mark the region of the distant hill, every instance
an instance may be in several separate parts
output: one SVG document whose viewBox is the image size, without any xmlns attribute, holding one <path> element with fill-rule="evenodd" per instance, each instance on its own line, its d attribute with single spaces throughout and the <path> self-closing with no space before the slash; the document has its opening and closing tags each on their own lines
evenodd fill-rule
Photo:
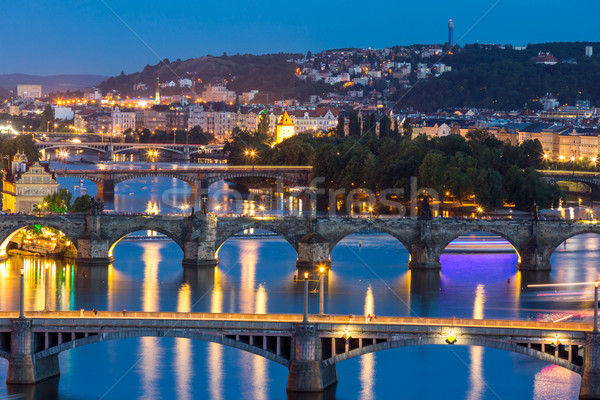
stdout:
<svg viewBox="0 0 600 400">
<path fill-rule="evenodd" d="M 512 110 L 525 108 L 538 109 L 542 107 L 538 100 L 548 92 L 558 98 L 560 104 L 573 104 L 578 100 L 590 100 L 593 105 L 600 106 L 600 56 L 597 52 L 600 48 L 600 43 L 583 42 L 529 44 L 525 50 L 515 50 L 508 46 L 504 49 L 485 49 L 477 45 L 468 45 L 441 60 L 451 66 L 453 70 L 436 78 L 419 81 L 402 99 L 399 104 L 400 108 L 411 107 L 423 111 L 434 111 L 440 108 L 465 107 L 487 108 L 499 110 Z M 536 65 L 531 59 L 539 52 L 549 52 L 560 61 L 555 65 Z M 585 57 L 584 50 L 586 45 L 592 45 L 597 53 L 592 57 Z M 565 63 L 569 59 L 574 63 Z"/>
<path fill-rule="evenodd" d="M 226 80 L 228 88 L 240 94 L 245 91 L 257 89 L 265 96 L 269 95 L 269 101 L 293 97 L 304 98 L 320 89 L 312 83 L 308 84 L 295 78 L 296 65 L 286 60 L 299 57 L 298 54 L 280 54 L 259 55 L 207 56 L 193 59 L 172 61 L 166 60 L 155 65 L 146 65 L 142 71 L 130 74 L 123 74 L 107 79 L 99 85 L 104 92 L 115 89 L 123 95 L 134 96 L 148 96 L 154 94 L 156 83 L 156 74 L 159 73 L 161 82 L 177 81 L 181 78 L 196 80 L 195 92 L 200 93 L 204 85 L 215 81 Z M 147 90 L 134 90 L 134 85 L 142 83 L 147 86 Z M 169 90 L 160 89 L 162 94 L 169 94 Z"/>
<path fill-rule="evenodd" d="M 415 86 L 407 92 L 397 79 L 372 81 L 368 86 L 363 88 L 367 94 L 375 89 L 380 93 L 391 87 L 398 89 L 385 99 L 393 103 L 398 100 L 396 107 L 400 109 L 412 108 L 424 111 L 431 111 L 451 107 L 472 107 L 505 110 L 540 107 L 539 99 L 548 93 L 556 96 L 561 104 L 572 104 L 577 100 L 588 99 L 595 105 L 600 107 L 600 42 L 558 42 L 530 44 L 522 51 L 509 46 L 470 44 L 435 59 L 431 57 L 423 59 L 416 52 L 409 56 L 395 55 L 394 61 L 417 63 L 424 62 L 431 64 L 439 62 L 452 66 L 452 71 L 433 78 L 418 81 L 414 71 L 408 78 Z M 104 91 L 115 90 L 126 96 L 153 96 L 155 89 L 157 71 L 162 83 L 173 80 L 176 84 L 181 77 L 196 81 L 194 91 L 200 94 L 205 84 L 224 80 L 228 88 L 240 93 L 258 88 L 261 94 L 256 100 L 263 103 L 283 99 L 307 100 L 310 95 L 356 90 L 357 86 L 329 85 L 322 82 L 301 81 L 295 77 L 296 64 L 288 61 L 302 55 L 281 53 L 262 55 L 207 56 L 193 59 L 172 61 L 166 60 L 155 65 L 146 65 L 142 71 L 108 78 L 99 85 Z M 559 60 L 558 65 L 536 65 L 531 59 L 539 52 L 549 52 Z M 182 92 L 181 88 L 161 89 L 163 96 Z M 592 45 L 596 54 L 592 57 L 584 57 L 585 48 Z M 382 62 L 370 56 L 360 62 Z M 316 55 L 319 61 L 329 63 L 327 56 Z M 134 90 L 135 85 L 146 86 L 145 90 Z M 424 45 L 413 45 L 416 50 Z"/>
<path fill-rule="evenodd" d="M 0 74 L 0 88 L 8 91 L 15 90 L 18 84 L 42 84 L 42 89 L 44 94 L 59 91 L 63 92 L 68 91 L 81 90 L 87 87 L 96 86 L 106 78 L 106 76 L 96 75 L 87 75 L 83 74 L 77 75 L 58 75 L 42 76 L 22 74 Z M 0 97 L 4 94 L 0 89 Z"/>
</svg>

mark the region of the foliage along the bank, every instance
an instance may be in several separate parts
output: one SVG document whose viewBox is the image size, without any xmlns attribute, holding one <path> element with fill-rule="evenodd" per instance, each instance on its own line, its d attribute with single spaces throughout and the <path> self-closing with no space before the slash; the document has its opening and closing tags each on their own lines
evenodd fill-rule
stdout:
<svg viewBox="0 0 600 400">
<path fill-rule="evenodd" d="M 229 162 L 233 164 L 278 165 L 313 165 L 313 178 L 325 177 L 324 189 L 345 189 L 347 193 L 356 188 L 365 188 L 377 193 L 385 189 L 402 188 L 408 200 L 410 177 L 418 177 L 419 187 L 428 187 L 436 190 L 443 201 L 450 200 L 458 201 L 473 200 L 486 209 L 501 207 L 505 202 L 514 204 L 517 209 L 531 212 L 536 205 L 540 208 L 558 207 L 565 196 L 558 186 L 542 181 L 537 170 L 544 166 L 542 147 L 540 141 L 527 141 L 515 147 L 498 140 L 485 131 L 471 131 L 466 138 L 459 135 L 431 138 L 422 135 L 412 140 L 391 130 L 384 138 L 371 133 L 361 136 L 336 137 L 334 130 L 328 137 L 314 137 L 309 134 L 300 134 L 272 146 L 268 143 L 270 136 L 261 133 L 236 130 L 224 149 L 230 152 Z M 248 155 L 248 148 L 257 152 L 253 158 Z"/>
</svg>

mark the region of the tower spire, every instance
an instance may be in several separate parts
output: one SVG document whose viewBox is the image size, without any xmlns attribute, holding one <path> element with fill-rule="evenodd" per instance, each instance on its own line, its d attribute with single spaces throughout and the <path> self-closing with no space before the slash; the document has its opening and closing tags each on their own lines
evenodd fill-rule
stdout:
<svg viewBox="0 0 600 400">
<path fill-rule="evenodd" d="M 159 91 L 160 84 L 159 77 L 159 73 L 157 70 L 156 75 L 156 83 L 155 100 L 155 104 L 158 105 L 160 104 L 160 89 Z"/>
</svg>

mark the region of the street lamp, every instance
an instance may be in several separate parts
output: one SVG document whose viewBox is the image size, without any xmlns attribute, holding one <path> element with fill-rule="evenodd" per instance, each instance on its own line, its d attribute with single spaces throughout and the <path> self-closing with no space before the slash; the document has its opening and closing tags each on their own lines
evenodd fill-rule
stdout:
<svg viewBox="0 0 600 400">
<path fill-rule="evenodd" d="M 325 272 L 325 268 L 324 266 L 320 266 L 319 270 L 320 278 L 320 292 L 319 311 L 319 315 L 322 316 L 324 315 L 324 284 Z"/>
<path fill-rule="evenodd" d="M 244 155 L 245 153 L 246 157 L 250 157 L 252 164 L 252 172 L 254 172 L 255 168 L 255 157 L 257 154 L 258 153 L 254 150 L 253 149 L 251 150 L 246 149 Z"/>
<path fill-rule="evenodd" d="M 598 280 L 591 282 L 585 282 L 554 284 L 532 284 L 527 287 L 552 287 L 573 286 L 587 286 L 593 284 L 594 286 L 594 317 L 593 332 L 598 334 L 598 288 L 600 282 Z"/>
<path fill-rule="evenodd" d="M 260 205 L 259 208 L 259 209 L 261 213 L 261 217 L 264 217 L 264 213 L 265 209 L 264 205 Z"/>
<path fill-rule="evenodd" d="M 305 271 L 304 276 L 304 312 L 303 319 L 302 323 L 308 323 L 308 279 L 309 273 Z"/>
</svg>

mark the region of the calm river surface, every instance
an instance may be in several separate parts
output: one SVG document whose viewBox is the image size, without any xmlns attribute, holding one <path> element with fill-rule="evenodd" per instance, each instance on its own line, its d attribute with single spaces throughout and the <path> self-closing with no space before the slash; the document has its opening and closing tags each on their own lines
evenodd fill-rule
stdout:
<svg viewBox="0 0 600 400">
<path fill-rule="evenodd" d="M 594 235 L 583 235 L 569 239 L 566 247 L 561 245 L 552 256 L 553 271 L 533 276 L 516 272 L 517 255 L 513 253 L 443 254 L 441 274 L 422 275 L 407 270 L 408 253 L 400 243 L 389 235 L 351 235 L 334 247 L 325 304 L 327 313 L 363 315 L 372 312 L 376 315 L 518 319 L 550 321 L 565 317 L 572 321 L 591 320 L 593 293 L 579 288 L 555 292 L 527 289 L 526 284 L 534 283 L 590 281 L 598 278 L 600 240 Z M 302 290 L 294 281 L 296 252 L 283 238 L 231 238 L 219 249 L 220 267 L 195 276 L 184 276 L 181 264 L 183 253 L 175 243 L 165 240 L 149 241 L 123 240 L 114 249 L 115 263 L 106 270 L 92 270 L 43 259 L 14 257 L 0 265 L 0 310 L 18 310 L 19 269 L 26 267 L 26 309 L 44 309 L 43 266 L 50 264 L 50 308 L 64 310 L 78 309 L 268 313 L 302 313 Z M 31 396 L 38 399 L 214 399 L 286 399 L 287 368 L 260 357 L 216 344 L 173 338 L 140 338 L 98 343 L 64 352 L 60 355 L 61 377 L 39 385 Z M 577 399 L 580 376 L 565 369 L 520 355 L 493 349 L 457 346 L 428 346 L 390 350 L 352 359 L 337 365 L 338 385 L 334 399 Z M 116 211 L 143 211 L 148 201 L 159 202 L 165 190 L 185 191 L 187 184 L 170 179 L 146 179 L 117 185 Z M 310 293 L 310 312 L 318 312 L 318 293 Z M 2 384 L 0 396 L 20 393 L 19 389 Z M 71 190 L 79 181 L 64 179 L 60 183 Z M 6 376 L 7 360 L 0 360 L 0 377 Z M 90 182 L 88 194 L 96 191 Z"/>
</svg>

